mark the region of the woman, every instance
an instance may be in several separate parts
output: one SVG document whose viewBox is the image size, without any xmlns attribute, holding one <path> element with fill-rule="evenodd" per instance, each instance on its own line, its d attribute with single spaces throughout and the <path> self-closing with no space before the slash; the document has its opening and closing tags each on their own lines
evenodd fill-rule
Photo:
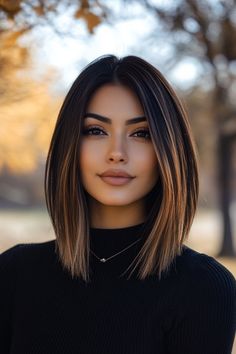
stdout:
<svg viewBox="0 0 236 354">
<path fill-rule="evenodd" d="M 57 240 L 33 244 L 19 244 L 4 252 L 0 257 L 1 300 L 0 335 L 0 352 L 15 354 L 61 354 L 117 354 L 230 354 L 233 344 L 235 328 L 235 280 L 232 274 L 212 257 L 198 252 L 183 244 L 188 235 L 196 210 L 199 187 L 196 151 L 190 127 L 184 110 L 174 91 L 159 71 L 146 61 L 136 56 L 127 56 L 120 59 L 110 54 L 99 58 L 86 67 L 74 82 L 61 108 L 52 138 L 46 165 L 45 178 L 45 192 L 47 205 Z"/>
</svg>

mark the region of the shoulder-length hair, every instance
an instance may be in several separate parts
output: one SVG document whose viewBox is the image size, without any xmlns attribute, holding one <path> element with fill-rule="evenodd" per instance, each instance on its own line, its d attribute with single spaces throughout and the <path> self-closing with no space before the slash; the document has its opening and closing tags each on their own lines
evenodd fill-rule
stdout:
<svg viewBox="0 0 236 354">
<path fill-rule="evenodd" d="M 51 141 L 46 162 L 44 184 L 47 208 L 52 222 L 56 237 L 56 249 L 61 263 L 64 269 L 68 270 L 72 277 L 81 277 L 85 282 L 90 282 L 90 269 L 89 212 L 85 190 L 83 189 L 79 167 L 80 142 L 82 137 L 83 121 L 89 99 L 96 89 L 107 83 L 123 84 L 132 89 L 139 99 L 144 111 L 150 130 L 150 134 L 158 162 L 159 179 L 156 185 L 146 197 L 148 211 L 145 223 L 146 236 L 145 241 L 135 260 L 135 265 L 132 272 L 139 265 L 138 279 L 144 279 L 150 275 L 157 274 L 160 280 L 163 273 L 169 269 L 172 262 L 182 252 L 183 244 L 189 233 L 196 209 L 199 190 L 197 151 L 186 113 L 174 90 L 160 72 L 153 66 L 142 58 L 130 55 L 120 58 L 113 55 L 103 55 L 87 65 L 74 82 L 67 95 L 60 110 Z"/>
</svg>

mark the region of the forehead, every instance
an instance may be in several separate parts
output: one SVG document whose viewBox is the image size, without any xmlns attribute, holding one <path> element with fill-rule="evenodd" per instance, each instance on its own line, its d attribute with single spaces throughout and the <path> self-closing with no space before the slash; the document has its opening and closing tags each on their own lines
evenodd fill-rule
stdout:
<svg viewBox="0 0 236 354">
<path fill-rule="evenodd" d="M 97 89 L 92 95 L 89 100 L 87 106 L 86 112 L 91 112 L 98 113 L 109 116 L 118 115 L 126 115 L 127 117 L 130 115 L 134 116 L 137 115 L 143 115 L 143 109 L 141 103 L 138 98 L 135 92 L 128 87 L 123 85 L 113 84 L 105 84 Z"/>
</svg>

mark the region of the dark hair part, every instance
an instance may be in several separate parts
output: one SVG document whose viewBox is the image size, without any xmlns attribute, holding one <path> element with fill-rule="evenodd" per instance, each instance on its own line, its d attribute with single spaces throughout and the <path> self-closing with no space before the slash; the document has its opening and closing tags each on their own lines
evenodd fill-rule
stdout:
<svg viewBox="0 0 236 354">
<path fill-rule="evenodd" d="M 90 281 L 89 259 L 90 255 L 89 226 L 89 213 L 86 195 L 81 182 L 79 166 L 79 153 L 84 117 L 89 99 L 96 89 L 107 83 L 111 83 L 125 85 L 135 92 L 140 101 L 149 125 L 152 141 L 158 161 L 159 177 L 157 184 L 147 196 L 148 217 L 145 223 L 145 232 L 147 236 L 143 245 L 135 260 L 135 265 L 132 272 L 139 266 L 138 279 L 144 279 L 148 276 L 158 274 L 159 278 L 168 270 L 176 256 L 181 254 L 184 241 L 188 236 L 196 210 L 199 190 L 199 185 L 197 153 L 191 129 L 184 109 L 176 94 L 162 74 L 153 66 L 139 57 L 130 55 L 119 59 L 113 55 L 106 55 L 98 58 L 84 68 L 71 87 L 60 110 L 51 141 L 46 163 L 44 184 L 47 208 L 52 222 L 56 237 L 56 248 L 62 265 L 71 275 L 81 277 L 86 283 Z"/>
</svg>

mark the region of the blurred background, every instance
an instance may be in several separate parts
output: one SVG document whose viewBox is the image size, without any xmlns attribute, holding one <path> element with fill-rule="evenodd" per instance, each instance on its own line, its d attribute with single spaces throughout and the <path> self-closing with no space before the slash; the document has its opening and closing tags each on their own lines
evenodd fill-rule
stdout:
<svg viewBox="0 0 236 354">
<path fill-rule="evenodd" d="M 46 209 L 43 185 L 45 163 L 51 137 L 59 109 L 68 90 L 74 80 L 84 66 L 100 55 L 109 53 L 121 56 L 132 54 L 141 56 L 160 69 L 177 91 L 186 106 L 199 153 L 200 173 L 200 194 L 198 208 L 188 242 L 189 246 L 213 256 L 228 267 L 236 275 L 236 247 L 235 243 L 236 217 L 236 63 L 236 2 L 232 0 L 219 1 L 215 0 L 155 0 L 151 1 L 133 0 L 89 0 L 43 0 L 23 1 L 0 0 L 0 236 L 0 253 L 17 243 L 28 242 L 38 242 L 55 238 Z"/>
<path fill-rule="evenodd" d="M 186 244 L 199 251 L 215 257 L 236 275 L 236 125 L 236 0 L 97 0 L 15 0 L 0 0 L 0 253 L 18 243 L 31 242 L 42 242 L 55 238 L 46 208 L 43 185 L 45 163 L 51 137 L 60 106 L 70 86 L 83 67 L 101 54 L 114 54 L 122 56 L 131 54 L 141 56 L 160 69 L 177 91 L 186 106 L 199 153 L 200 175 L 200 194 L 198 208 L 189 238 Z"/>
<path fill-rule="evenodd" d="M 199 153 L 200 175 L 200 194 L 198 208 L 187 244 L 196 250 L 214 257 L 236 276 L 236 118 L 236 0 L 132 0 L 128 1 L 122 0 L 0 0 L 0 253 L 18 243 L 41 242 L 55 238 L 46 208 L 43 185 L 45 163 L 51 137 L 60 106 L 70 86 L 83 67 L 101 54 L 114 54 L 122 56 L 131 54 L 141 56 L 160 69 L 177 91 L 186 106 Z"/>
</svg>

